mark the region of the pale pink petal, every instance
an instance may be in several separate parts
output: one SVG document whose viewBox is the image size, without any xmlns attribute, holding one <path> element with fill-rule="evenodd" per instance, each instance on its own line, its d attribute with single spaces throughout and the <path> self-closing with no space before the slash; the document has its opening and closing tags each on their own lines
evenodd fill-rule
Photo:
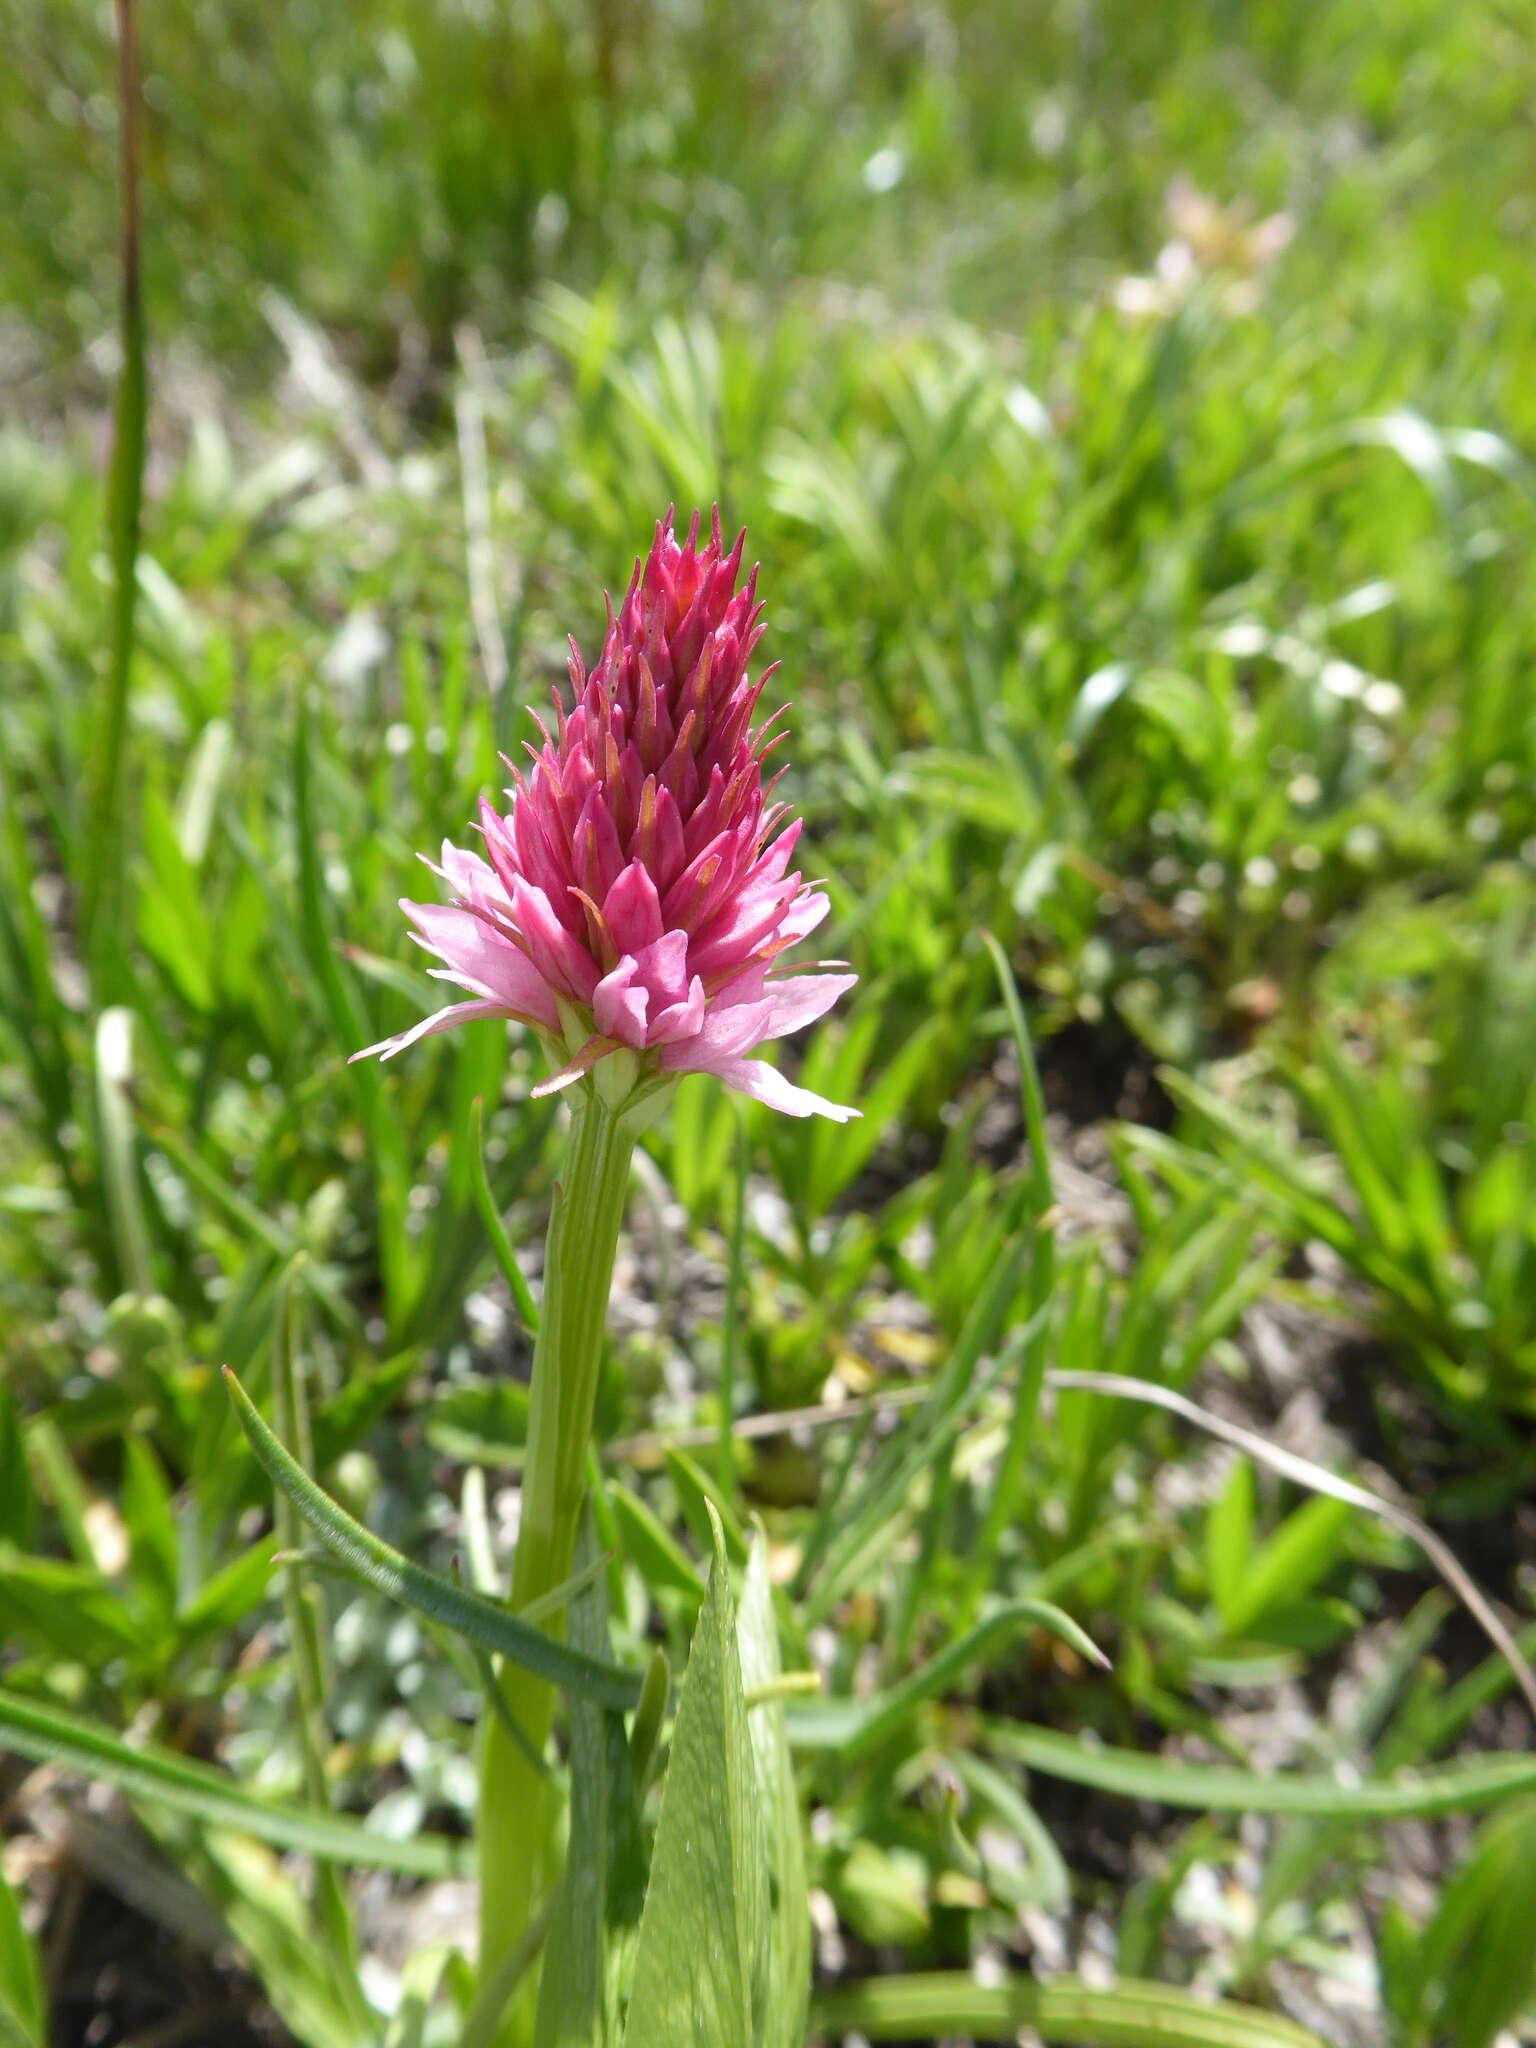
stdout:
<svg viewBox="0 0 1536 2048">
<path fill-rule="evenodd" d="M 822 891 L 805 888 L 786 913 L 779 927 L 778 937 L 788 944 L 796 943 L 806 937 L 822 923 L 830 909 L 829 899 Z"/>
<path fill-rule="evenodd" d="M 539 974 L 525 954 L 478 916 L 457 907 L 402 901 L 402 906 L 417 928 L 417 941 L 443 961 L 456 977 L 481 994 L 551 1030 L 558 1026 L 558 1012 L 546 980 Z"/>
<path fill-rule="evenodd" d="M 776 939 L 794 891 L 794 883 L 785 883 L 765 895 L 744 890 L 707 929 L 699 934 L 690 952 L 691 966 L 707 979 L 751 958 L 760 948 Z"/>
<path fill-rule="evenodd" d="M 766 998 L 759 1002 L 722 1007 L 717 1004 L 708 1005 L 701 1029 L 695 1037 L 669 1045 L 659 1057 L 663 1071 L 714 1070 L 717 1061 L 736 1057 L 764 1041 L 773 1015 L 772 1001 Z"/>
<path fill-rule="evenodd" d="M 616 1050 L 613 1042 L 596 1033 L 587 1040 L 574 1057 L 562 1068 L 536 1085 L 530 1092 L 534 1099 L 542 1099 L 565 1088 L 583 1075 L 605 1055 Z"/>
<path fill-rule="evenodd" d="M 766 990 L 774 1005 L 771 1025 L 765 1037 L 776 1038 L 791 1034 L 823 1016 L 844 993 L 856 985 L 858 977 L 852 974 L 805 974 L 779 981 L 769 980 Z"/>
<path fill-rule="evenodd" d="M 812 1092 L 792 1084 L 776 1069 L 761 1060 L 736 1058 L 723 1060 L 707 1069 L 733 1089 L 786 1114 L 799 1118 L 821 1115 L 840 1123 L 858 1118 L 861 1113 L 855 1109 L 835 1104 Z"/>
<path fill-rule="evenodd" d="M 491 864 L 473 852 L 461 849 L 445 838 L 442 844 L 440 864 L 426 863 L 443 876 L 458 895 L 469 895 L 477 891 L 490 892 L 499 897 L 505 894 Z"/>
<path fill-rule="evenodd" d="M 450 1029 L 462 1022 L 493 1017 L 506 1018 L 507 1012 L 504 1005 L 493 1001 L 478 1000 L 450 1006 L 422 1020 L 407 1030 L 354 1053 L 349 1058 L 349 1063 L 375 1055 L 387 1060 L 424 1037 Z"/>
</svg>

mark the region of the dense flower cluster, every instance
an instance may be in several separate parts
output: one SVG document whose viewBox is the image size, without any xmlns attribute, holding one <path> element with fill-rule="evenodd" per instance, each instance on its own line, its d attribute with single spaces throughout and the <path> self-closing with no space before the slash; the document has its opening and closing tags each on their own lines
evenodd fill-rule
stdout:
<svg viewBox="0 0 1536 2048">
<path fill-rule="evenodd" d="M 367 1051 L 387 1057 L 424 1036 L 472 1018 L 506 1016 L 537 1030 L 560 1066 L 538 1093 L 564 1087 L 614 1054 L 638 1080 L 702 1070 L 790 1115 L 853 1115 L 788 1081 L 751 1051 L 820 1017 L 855 980 L 850 974 L 781 971 L 781 956 L 825 918 L 828 899 L 789 868 L 801 829 L 764 784 L 764 764 L 776 741 L 752 722 L 765 677 L 752 681 L 747 666 L 763 630 L 755 573 L 737 589 L 745 534 L 726 551 L 717 511 L 702 548 L 697 514 L 680 542 L 667 516 L 608 626 L 600 658 L 589 675 L 572 641 L 573 706 L 533 748 L 526 773 L 513 768 L 507 814 L 483 801 L 479 821 L 486 857 L 444 843 L 438 872 L 455 894 L 448 904 L 403 903 L 419 942 L 444 964 L 431 972 L 471 995 Z"/>
</svg>

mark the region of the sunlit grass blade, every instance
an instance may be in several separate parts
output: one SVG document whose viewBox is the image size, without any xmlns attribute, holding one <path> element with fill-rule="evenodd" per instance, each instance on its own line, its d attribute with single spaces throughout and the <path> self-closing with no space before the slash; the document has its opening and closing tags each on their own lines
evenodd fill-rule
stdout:
<svg viewBox="0 0 1536 2048">
<path fill-rule="evenodd" d="M 133 1012 L 115 1006 L 102 1012 L 96 1030 L 96 1101 L 103 1177 L 121 1286 L 146 1296 L 155 1290 L 150 1240 L 141 1193 L 129 1091 L 133 1068 Z"/>
</svg>

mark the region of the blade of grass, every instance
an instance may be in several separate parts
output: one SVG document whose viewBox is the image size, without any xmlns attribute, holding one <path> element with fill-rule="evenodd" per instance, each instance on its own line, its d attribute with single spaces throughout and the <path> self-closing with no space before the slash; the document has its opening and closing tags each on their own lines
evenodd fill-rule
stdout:
<svg viewBox="0 0 1536 2048">
<path fill-rule="evenodd" d="M 329 1690 L 325 1652 L 323 1599 L 302 1560 L 303 1522 L 292 1502 L 278 1498 L 277 1538 L 288 1555 L 282 1567 L 283 1598 L 294 1677 L 306 1797 L 311 1806 L 323 1810 L 330 1805 L 325 1701 Z M 309 1411 L 296 1337 L 295 1286 L 306 1255 L 299 1254 L 279 1280 L 273 1330 L 273 1389 L 280 1430 L 294 1446 L 298 1463 L 307 1470 L 314 1463 Z M 334 1861 L 322 1857 L 315 1867 L 316 1905 L 336 1982 L 361 2032 L 369 2028 L 369 2008 L 358 1977 L 358 1956 L 347 1896 Z"/>
<path fill-rule="evenodd" d="M 107 965 L 119 948 L 118 916 L 125 863 L 121 857 L 127 717 L 134 646 L 139 538 L 146 441 L 147 380 L 140 266 L 140 131 L 142 114 L 135 0 L 116 0 L 120 203 L 120 340 L 122 359 L 114 413 L 114 436 L 108 495 L 109 554 L 112 572 L 112 597 L 107 675 L 102 712 L 91 724 L 95 734 L 82 891 L 82 921 L 99 998 Z"/>
<path fill-rule="evenodd" d="M 981 938 L 990 955 L 1007 1011 L 1019 1066 L 1020 1095 L 1030 1154 L 1030 1199 L 1026 1221 L 1031 1244 L 1027 1301 L 1036 1333 L 1022 1352 L 1007 1442 L 996 1477 L 972 1570 L 968 1605 L 973 1607 L 990 1578 L 1003 1534 L 1015 1512 L 1017 1493 L 1039 1407 L 1055 1273 L 1055 1238 L 1051 1220 L 1055 1197 L 1045 1125 L 1045 1106 L 1031 1035 L 1009 961 L 993 934 L 983 930 Z"/>
<path fill-rule="evenodd" d="M 887 1977 L 839 1987 L 818 1997 L 812 2014 L 817 2030 L 833 2037 L 855 2031 L 870 2040 L 935 2040 L 964 2036 L 996 2041 L 1013 2040 L 1023 2028 L 1063 2048 L 1235 2048 L 1320 2048 L 1319 2038 L 1285 2018 L 1223 2001 L 1212 2002 L 1164 1985 L 1127 1980 L 1108 1987 L 1093 1987 L 1065 1977 L 1045 1984 L 1016 1976 L 1002 1985 L 982 1986 L 966 1973 L 957 1972 Z"/>
<path fill-rule="evenodd" d="M 369 1041 L 361 1013 L 338 958 L 328 926 L 313 791 L 313 733 L 308 694 L 301 690 L 297 703 L 293 753 L 293 781 L 300 880 L 301 931 L 306 955 L 320 986 L 340 1052 L 348 1056 Z M 402 1131 L 372 1061 L 359 1061 L 347 1067 L 367 1127 L 377 1195 L 381 1257 L 391 1328 L 398 1333 L 408 1326 L 418 1284 L 420 1259 L 407 1231 L 410 1170 Z"/>
<path fill-rule="evenodd" d="M 826 1700 L 791 1709 L 789 1725 L 792 1740 L 800 1748 L 836 1748 L 844 1761 L 851 1761 L 871 1751 L 901 1727 L 924 1702 L 941 1694 L 971 1665 L 982 1661 L 995 1644 L 1027 1628 L 1044 1628 L 1064 1640 L 1088 1660 L 1107 1670 L 1108 1660 L 1077 1623 L 1057 1607 L 1043 1601 L 1028 1600 L 1012 1603 L 976 1626 L 890 1691 L 859 1700 Z"/>
<path fill-rule="evenodd" d="M 1362 1821 L 1429 1817 L 1487 1806 L 1536 1787 L 1536 1756 L 1472 1755 L 1432 1769 L 1352 1785 L 1324 1773 L 1264 1773 L 1223 1765 L 1187 1764 L 1124 1749 L 1091 1746 L 1079 1738 L 1026 1723 L 989 1721 L 982 1740 L 989 1750 L 1049 1776 L 1104 1791 L 1184 1809 L 1263 1814 L 1309 1814 Z"/>
<path fill-rule="evenodd" d="M 519 1265 L 490 1186 L 485 1164 L 482 1133 L 483 1121 L 483 1100 L 476 1096 L 471 1107 L 470 1156 L 473 1192 L 480 1215 L 500 1268 L 510 1290 L 519 1320 L 530 1338 L 536 1335 L 539 1327 L 539 1311 L 526 1278 Z"/>
<path fill-rule="evenodd" d="M 101 1165 L 121 1286 L 144 1296 L 155 1292 L 149 1237 L 139 1184 L 129 1087 L 132 1073 L 133 1012 L 115 1006 L 102 1012 L 95 1035 L 97 1111 L 101 1150 Z"/>
</svg>

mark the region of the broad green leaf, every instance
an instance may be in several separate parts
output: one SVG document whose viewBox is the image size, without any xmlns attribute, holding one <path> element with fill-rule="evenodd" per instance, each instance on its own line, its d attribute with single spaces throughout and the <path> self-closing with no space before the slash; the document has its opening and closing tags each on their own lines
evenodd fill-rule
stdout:
<svg viewBox="0 0 1536 2048">
<path fill-rule="evenodd" d="M 910 1850 L 889 1848 L 866 1837 L 857 1838 L 827 1880 L 840 1919 L 864 1942 L 876 1947 L 911 1947 L 923 1942 L 932 1930 L 931 1885 L 927 1865 Z"/>
<path fill-rule="evenodd" d="M 153 1450 L 141 1437 L 130 1437 L 125 1446 L 121 1504 L 131 1543 L 133 1578 L 155 1610 L 172 1611 L 176 1605 L 180 1567 L 180 1542 L 170 1489 Z"/>
<path fill-rule="evenodd" d="M 768 1903 L 763 1835 L 722 1533 L 716 1529 L 714 1559 L 683 1685 L 657 1828 L 651 1878 L 640 1925 L 624 2043 L 636 2048 L 758 2048 L 769 1961 Z"/>
<path fill-rule="evenodd" d="M 1271 1604 L 1291 1600 L 1309 1590 L 1339 1557 L 1346 1529 L 1356 1513 L 1348 1504 L 1329 1497 L 1317 1497 L 1297 1508 L 1249 1561 L 1241 1582 L 1223 1612 L 1223 1622 L 1231 1634 L 1241 1635 L 1257 1624 Z"/>
<path fill-rule="evenodd" d="M 137 916 L 139 936 L 147 950 L 166 971 L 182 1001 L 206 1017 L 214 1008 L 213 967 L 215 952 L 214 935 L 196 874 L 178 844 L 170 809 L 158 787 L 151 783 L 143 798 L 141 820 L 149 869 Z"/>
<path fill-rule="evenodd" d="M 176 1631 L 181 1647 L 186 1648 L 211 1635 L 221 1633 L 235 1626 L 267 1597 L 277 1539 L 272 1535 L 231 1561 L 207 1581 L 176 1619 Z"/>
<path fill-rule="evenodd" d="M 666 1586 L 685 1594 L 697 1604 L 703 1601 L 705 1585 L 694 1564 L 665 1526 L 641 1497 L 616 1480 L 610 1480 L 606 1490 L 626 1556 L 636 1567 L 648 1586 L 655 1590 Z"/>
<path fill-rule="evenodd" d="M 1228 1633 L 1237 1633 L 1234 1616 L 1242 1611 L 1243 1590 L 1251 1559 L 1254 1513 L 1254 1471 L 1247 1458 L 1235 1460 L 1225 1486 L 1210 1507 L 1206 1524 L 1207 1564 L 1213 1601 Z"/>
<path fill-rule="evenodd" d="M 365 1867 L 391 1869 L 425 1877 L 450 1876 L 464 1867 L 468 1858 L 461 1844 L 425 1834 L 398 1842 L 343 1817 L 259 1799 L 219 1770 L 160 1749 L 132 1747 L 105 1729 L 76 1716 L 0 1690 L 0 1747 L 36 1762 L 48 1762 L 119 1787 L 133 1797 L 153 1801 L 212 1826 L 234 1828 L 280 1848 L 299 1851 Z"/>
<path fill-rule="evenodd" d="M 811 1930 L 800 1809 L 782 1699 L 755 1706 L 748 1717 L 759 1809 L 767 1846 L 771 1903 L 766 2003 L 757 2018 L 759 2048 L 804 2048 L 811 1974 Z M 737 1624 L 737 1638 L 743 1687 L 749 1695 L 783 1675 L 778 1630 L 768 1572 L 766 1537 L 760 1526 L 755 1530 L 747 1564 Z"/>
<path fill-rule="evenodd" d="M 319 1488 L 288 1453 L 262 1419 L 232 1371 L 224 1374 L 247 1436 L 261 1464 L 329 1551 L 381 1592 L 490 1652 L 501 1654 L 552 1683 L 619 1709 L 634 1706 L 640 1694 L 641 1675 L 590 1657 L 532 1627 L 492 1601 L 423 1570 L 351 1518 Z"/>
</svg>

